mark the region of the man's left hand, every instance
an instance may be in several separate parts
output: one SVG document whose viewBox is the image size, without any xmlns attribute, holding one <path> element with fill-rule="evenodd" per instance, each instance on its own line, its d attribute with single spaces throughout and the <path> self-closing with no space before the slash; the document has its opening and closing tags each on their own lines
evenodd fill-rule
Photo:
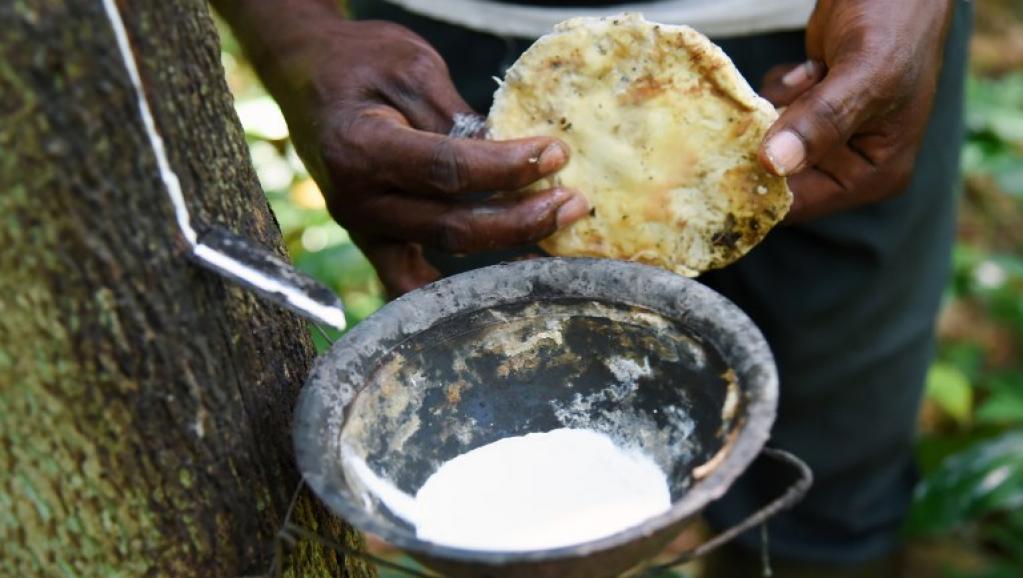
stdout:
<svg viewBox="0 0 1023 578">
<path fill-rule="evenodd" d="M 819 0 L 806 31 L 807 63 L 777 66 L 766 74 L 761 94 L 784 111 L 766 135 L 760 151 L 761 162 L 775 174 L 788 177 L 795 199 L 787 221 L 803 221 L 892 197 L 907 188 L 930 113 L 942 64 L 944 42 L 954 8 L 952 0 Z"/>
</svg>

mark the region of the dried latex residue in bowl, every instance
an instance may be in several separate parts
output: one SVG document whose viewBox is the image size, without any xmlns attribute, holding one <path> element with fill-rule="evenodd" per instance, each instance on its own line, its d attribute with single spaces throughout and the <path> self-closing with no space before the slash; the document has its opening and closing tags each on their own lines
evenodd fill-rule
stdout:
<svg viewBox="0 0 1023 578">
<path fill-rule="evenodd" d="M 369 490 L 393 512 L 415 525 L 417 538 L 450 547 L 492 551 L 520 551 L 543 550 L 583 543 L 616 534 L 670 509 L 671 499 L 665 474 L 648 456 L 618 447 L 607 435 L 590 430 L 563 428 L 552 431 L 505 438 L 462 454 L 444 463 L 412 497 L 375 475 L 360 458 L 349 462 Z"/>
</svg>

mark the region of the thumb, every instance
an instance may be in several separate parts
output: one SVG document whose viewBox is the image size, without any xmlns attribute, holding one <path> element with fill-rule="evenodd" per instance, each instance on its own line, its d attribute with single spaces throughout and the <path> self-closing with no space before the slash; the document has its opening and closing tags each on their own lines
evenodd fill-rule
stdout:
<svg viewBox="0 0 1023 578">
<path fill-rule="evenodd" d="M 770 171 L 780 176 L 792 175 L 809 166 L 813 166 L 835 147 L 845 144 L 865 121 L 873 108 L 872 95 L 877 92 L 870 84 L 870 77 L 863 68 L 852 63 L 838 65 L 829 69 L 824 79 L 797 98 L 790 104 L 767 132 L 759 152 L 761 163 Z"/>
</svg>

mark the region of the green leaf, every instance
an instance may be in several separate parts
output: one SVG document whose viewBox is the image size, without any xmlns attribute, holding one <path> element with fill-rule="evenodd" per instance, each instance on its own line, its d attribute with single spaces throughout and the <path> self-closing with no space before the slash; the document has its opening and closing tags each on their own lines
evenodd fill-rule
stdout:
<svg viewBox="0 0 1023 578">
<path fill-rule="evenodd" d="M 953 455 L 964 451 L 976 444 L 999 435 L 1003 430 L 989 426 L 975 427 L 977 426 L 957 431 L 934 433 L 922 436 L 917 441 L 915 452 L 918 463 L 924 475 L 929 476 L 941 468 L 945 460 Z"/>
<path fill-rule="evenodd" d="M 996 547 L 1004 553 L 1006 558 L 1012 559 L 1016 563 L 1019 570 L 1023 571 L 1023 515 L 1017 510 L 996 523 L 988 524 L 983 529 L 982 538 L 984 542 Z M 1022 571 L 1015 576 L 1023 575 Z"/>
<path fill-rule="evenodd" d="M 954 365 L 942 362 L 937 362 L 930 368 L 927 378 L 927 397 L 958 423 L 966 425 L 970 420 L 973 403 L 973 392 L 968 378 L 964 372 Z"/>
<path fill-rule="evenodd" d="M 945 576 L 949 578 L 1019 578 L 1020 574 L 1020 568 L 1014 566 L 1009 564 L 1004 564 L 991 568 L 969 572 L 958 571 L 954 570 Z"/>
<path fill-rule="evenodd" d="M 971 342 L 953 342 L 942 345 L 939 356 L 940 362 L 947 364 L 961 371 L 971 383 L 980 376 L 983 363 L 983 350 L 979 343 Z"/>
<path fill-rule="evenodd" d="M 978 408 L 975 414 L 976 420 L 980 423 L 1007 424 L 1023 424 L 1023 373 L 1016 372 L 1003 374 L 990 379 L 984 387 L 990 394 Z"/>
<path fill-rule="evenodd" d="M 972 295 L 976 291 L 973 271 L 986 259 L 986 254 L 975 247 L 959 241 L 953 248 L 953 284 L 954 294 L 959 297 Z"/>
<path fill-rule="evenodd" d="M 345 306 L 353 325 L 366 318 L 384 305 L 384 300 L 382 296 L 363 292 L 351 292 L 344 295 Z"/>
<path fill-rule="evenodd" d="M 960 453 L 947 458 L 938 469 L 924 479 L 915 492 L 913 506 L 907 526 L 909 532 L 916 535 L 948 532 L 995 512 L 1014 512 L 1023 505 L 1023 429 L 1010 431 L 998 437 L 981 442 Z"/>
<path fill-rule="evenodd" d="M 990 111 L 988 117 L 989 129 L 1002 139 L 1009 142 L 1023 142 L 1023 117 L 1018 110 L 1001 108 Z"/>
<path fill-rule="evenodd" d="M 335 289 L 340 291 L 363 289 L 374 284 L 376 280 L 375 271 L 363 255 L 353 244 L 347 243 L 328 247 L 318 252 L 303 253 L 295 257 L 295 264 L 299 269 Z"/>
<path fill-rule="evenodd" d="M 1018 197 L 1023 195 L 1023 163 L 1017 162 L 1010 166 L 1000 168 L 995 174 L 996 179 L 1000 187 L 1005 191 L 1010 194 Z M 1023 117 L 1019 120 L 1023 121 Z"/>
<path fill-rule="evenodd" d="M 978 422 L 985 423 L 996 423 L 1023 424 L 1023 396 L 1008 394 L 997 394 L 988 398 L 977 410 L 975 415 Z"/>
</svg>

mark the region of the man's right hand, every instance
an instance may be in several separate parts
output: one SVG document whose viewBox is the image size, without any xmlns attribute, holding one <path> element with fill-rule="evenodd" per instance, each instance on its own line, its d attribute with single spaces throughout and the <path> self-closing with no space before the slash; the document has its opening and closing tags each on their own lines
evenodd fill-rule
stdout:
<svg viewBox="0 0 1023 578">
<path fill-rule="evenodd" d="M 456 255 L 532 244 L 585 215 L 590 210 L 584 197 L 575 192 L 557 188 L 522 196 L 466 200 L 470 193 L 517 190 L 559 170 L 569 158 L 566 145 L 555 139 L 541 137 L 499 142 L 447 136 L 456 114 L 475 114 L 456 92 L 443 59 L 426 41 L 405 28 L 388 22 L 350 22 L 319 4 L 306 0 L 305 13 L 291 11 L 286 20 L 275 24 L 265 21 L 277 12 L 265 5 L 238 18 L 249 35 L 242 36 L 267 84 L 284 109 L 296 148 L 324 193 L 330 213 L 351 235 L 373 264 L 392 297 L 433 281 L 440 275 L 423 257 L 423 245 Z M 280 3 L 301 4 L 301 0 Z"/>
</svg>

